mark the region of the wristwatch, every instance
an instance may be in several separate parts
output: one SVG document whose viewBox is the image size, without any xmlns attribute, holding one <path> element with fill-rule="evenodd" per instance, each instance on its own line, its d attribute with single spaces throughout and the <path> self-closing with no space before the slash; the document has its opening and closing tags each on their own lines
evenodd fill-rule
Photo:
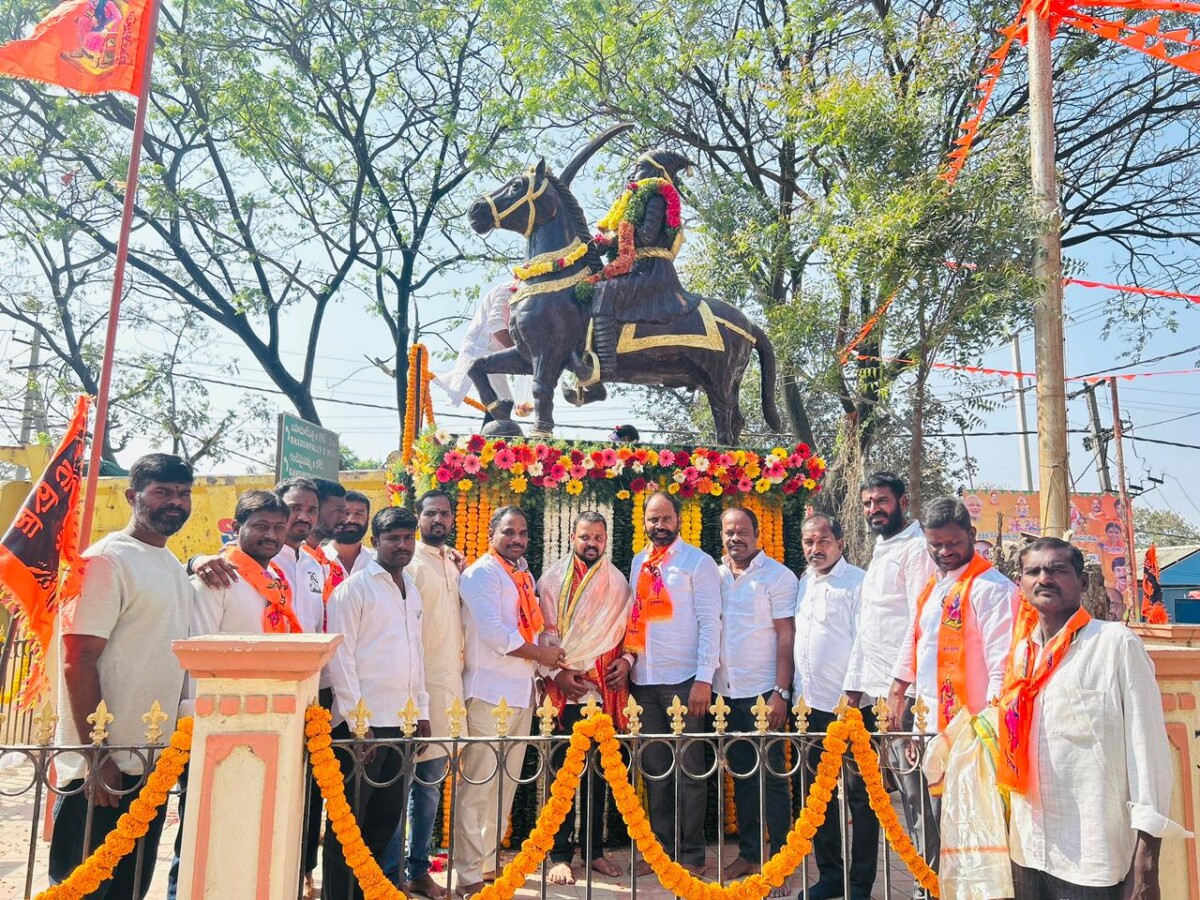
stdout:
<svg viewBox="0 0 1200 900">
<path fill-rule="evenodd" d="M 791 690 L 786 688 L 775 685 L 772 689 L 774 693 L 777 693 L 785 702 L 789 702 L 792 698 L 792 694 Z"/>
</svg>

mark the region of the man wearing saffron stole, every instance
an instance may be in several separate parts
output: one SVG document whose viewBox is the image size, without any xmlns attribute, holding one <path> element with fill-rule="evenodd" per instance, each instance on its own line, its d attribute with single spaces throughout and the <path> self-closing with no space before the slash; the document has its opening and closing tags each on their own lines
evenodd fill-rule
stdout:
<svg viewBox="0 0 1200 900">
<path fill-rule="evenodd" d="M 669 734 L 676 697 L 687 706 L 683 718 L 686 734 L 701 733 L 712 698 L 712 682 L 719 662 L 721 639 L 721 577 L 715 562 L 703 551 L 684 542 L 679 535 L 681 502 L 666 490 L 654 492 L 645 505 L 645 532 L 651 543 L 633 558 L 630 581 L 634 591 L 634 602 L 625 639 L 626 656 L 619 661 L 622 671 L 629 665 L 629 656 L 636 654 L 630 673 L 632 694 L 643 708 L 642 721 L 645 734 Z M 652 829 L 667 853 L 694 875 L 701 876 L 705 868 L 704 825 L 707 793 L 705 781 L 692 776 L 704 772 L 704 752 L 699 740 L 678 751 L 673 778 L 647 779 L 648 813 Z M 670 770 L 672 749 L 660 743 L 645 747 L 641 760 L 646 773 L 659 776 Z M 647 875 L 653 870 L 645 860 L 640 860 L 636 874 Z M 678 780 L 678 810 L 674 781 Z"/>
<path fill-rule="evenodd" d="M 604 557 L 608 539 L 607 522 L 599 512 L 585 510 L 575 520 L 572 537 L 572 553 L 555 563 L 542 576 L 537 587 L 546 628 L 542 642 L 559 644 L 567 663 L 546 681 L 546 691 L 558 710 L 557 734 L 569 735 L 574 725 L 583 718 L 583 705 L 594 697 L 621 728 L 625 717 L 623 711 L 628 695 L 625 683 L 625 666 L 618 661 L 623 651 L 623 640 L 632 598 L 630 587 L 618 569 Z M 554 884 L 575 884 L 571 865 L 577 845 L 584 861 L 603 876 L 618 877 L 622 870 L 602 852 L 605 805 L 605 780 L 598 766 L 592 766 L 582 784 L 579 796 L 585 812 L 576 836 L 574 804 L 556 834 L 547 879 Z M 553 765 L 556 771 L 567 754 L 565 743 L 554 752 Z"/>
<path fill-rule="evenodd" d="M 529 537 L 528 520 L 520 507 L 508 506 L 497 509 L 488 525 L 490 550 L 462 573 L 459 588 L 463 603 L 464 641 L 463 689 L 466 697 L 468 733 L 474 738 L 497 737 L 498 718 L 492 712 L 503 700 L 509 708 L 508 736 L 528 736 L 536 702 L 534 681 L 537 665 L 553 670 L 562 667 L 566 659 L 561 647 L 537 644 L 545 623 L 525 557 Z M 484 871 L 497 871 L 499 851 L 525 755 L 526 744 L 515 740 L 492 746 L 472 744 L 464 750 L 457 796 L 454 861 L 459 896 L 469 897 L 484 888 Z"/>
<path fill-rule="evenodd" d="M 1013 618 L 1018 596 L 1017 587 L 974 550 L 976 534 L 967 508 L 955 497 L 931 500 L 923 510 L 923 529 L 928 552 L 938 569 L 921 590 L 894 672 L 895 680 L 888 699 L 892 730 L 902 730 L 903 701 L 911 684 L 934 714 L 930 722 L 935 732 L 944 729 L 960 706 L 976 716 L 1000 692 L 1013 630 Z M 940 849 L 938 822 L 940 804 L 910 783 L 902 783 L 902 796 L 909 809 L 910 821 L 923 820 L 923 855 L 935 867 Z M 909 750 L 909 763 L 917 764 L 914 746 Z"/>
<path fill-rule="evenodd" d="M 1155 670 L 1141 639 L 1121 623 L 1094 621 L 1080 603 L 1087 582 L 1081 550 L 1056 538 L 1038 538 L 1023 549 L 1020 556 L 1022 597 L 999 708 L 1000 756 L 996 780 L 1010 791 L 1010 842 L 1015 900 L 1156 900 L 1160 896 L 1158 859 L 1162 838 L 1191 836 L 1171 818 L 1172 764 Z"/>
</svg>

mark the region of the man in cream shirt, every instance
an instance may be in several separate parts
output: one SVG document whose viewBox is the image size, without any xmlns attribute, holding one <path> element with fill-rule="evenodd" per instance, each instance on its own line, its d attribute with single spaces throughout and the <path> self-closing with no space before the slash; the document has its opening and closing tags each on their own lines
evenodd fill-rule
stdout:
<svg viewBox="0 0 1200 900">
<path fill-rule="evenodd" d="M 534 678 L 538 664 L 550 670 L 561 668 L 566 660 L 561 648 L 537 645 L 542 616 L 525 556 L 529 538 L 528 520 L 520 507 L 510 506 L 497 509 L 488 525 L 489 551 L 463 572 L 460 583 L 465 631 L 463 687 L 467 702 L 467 727 L 472 738 L 495 737 L 497 722 L 492 710 L 504 699 L 511 710 L 507 733 L 514 737 L 529 735 L 536 698 Z M 506 742 L 502 747 L 503 766 L 497 767 L 497 753 L 485 746 L 470 746 L 464 751 L 457 800 L 455 869 L 459 894 L 467 898 L 484 888 L 484 871 L 495 872 L 503 833 L 497 830 L 497 811 L 501 823 L 507 821 L 527 746 L 520 742 Z"/>
</svg>

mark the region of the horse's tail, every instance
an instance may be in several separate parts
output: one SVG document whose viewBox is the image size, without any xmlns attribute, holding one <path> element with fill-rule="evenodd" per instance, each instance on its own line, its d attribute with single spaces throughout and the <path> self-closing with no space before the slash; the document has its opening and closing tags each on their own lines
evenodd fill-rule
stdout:
<svg viewBox="0 0 1200 900">
<path fill-rule="evenodd" d="M 762 410 L 767 424 L 773 431 L 783 433 L 783 427 L 776 401 L 776 358 L 772 343 L 763 330 L 753 323 L 749 323 L 751 332 L 755 341 L 755 349 L 759 358 L 761 381 Z"/>
</svg>

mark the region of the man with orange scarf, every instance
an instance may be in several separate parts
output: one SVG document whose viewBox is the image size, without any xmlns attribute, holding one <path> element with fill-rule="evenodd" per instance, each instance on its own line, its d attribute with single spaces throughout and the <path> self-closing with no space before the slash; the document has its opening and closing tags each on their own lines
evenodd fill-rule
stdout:
<svg viewBox="0 0 1200 900">
<path fill-rule="evenodd" d="M 538 664 L 552 670 L 563 666 L 567 658 L 560 647 L 537 644 L 545 623 L 525 557 L 529 539 L 528 520 L 520 507 L 508 506 L 496 510 L 489 523 L 489 551 L 463 572 L 459 587 L 463 604 L 464 642 L 463 686 L 467 708 L 467 729 L 471 737 L 495 737 L 498 733 L 493 709 L 505 700 L 509 708 L 508 736 L 528 736 L 536 703 L 534 678 Z M 454 863 L 459 895 L 467 898 L 483 889 L 485 872 L 496 872 L 503 831 L 497 831 L 497 813 L 502 824 L 507 821 L 525 756 L 526 743 L 508 740 L 498 746 L 502 767 L 497 764 L 497 749 L 473 744 L 464 751 L 457 798 Z"/>
<path fill-rule="evenodd" d="M 566 666 L 550 674 L 545 689 L 560 713 L 555 734 L 569 735 L 574 725 L 583 718 L 583 704 L 594 697 L 619 726 L 624 722 L 623 708 L 627 700 L 623 665 L 617 661 L 623 651 L 623 639 L 633 595 L 622 573 L 604 557 L 608 541 L 607 522 L 598 511 L 585 511 L 576 518 L 571 538 L 572 552 L 552 565 L 538 581 L 541 608 L 546 627 L 542 643 L 560 645 L 566 657 Z M 572 884 L 576 881 L 571 866 L 577 845 L 584 862 L 603 875 L 616 878 L 622 871 L 604 855 L 605 780 L 598 767 L 592 767 L 581 788 L 580 801 L 591 816 L 583 816 L 576 835 L 574 805 L 556 834 L 547 879 L 554 884 Z M 566 743 L 555 749 L 553 767 L 561 766 L 566 754 Z"/>
<path fill-rule="evenodd" d="M 999 783 L 1010 790 L 1010 846 L 1015 900 L 1118 900 L 1122 897 L 1156 900 L 1159 896 L 1158 860 L 1161 838 L 1189 836 L 1171 819 L 1172 761 L 1154 667 L 1140 638 L 1121 623 L 1094 621 L 1080 603 L 1087 582 L 1081 550 L 1057 538 L 1041 538 L 1024 547 L 1020 556 L 1022 597 L 999 709 Z"/>
<path fill-rule="evenodd" d="M 1016 586 L 974 550 L 976 534 L 968 510 L 958 498 L 950 497 L 932 500 L 924 506 L 922 521 L 928 552 L 938 569 L 921 591 L 893 674 L 895 679 L 888 700 L 892 730 L 900 731 L 904 698 L 911 685 L 930 710 L 930 728 L 940 733 L 960 707 L 966 707 L 974 716 L 999 694 L 1012 635 L 1013 617 L 1018 595 Z M 938 822 L 940 804 L 932 800 L 917 779 L 905 779 L 900 786 L 910 823 L 923 822 L 923 854 L 930 865 L 936 866 L 940 848 Z M 915 753 L 909 759 L 916 764 Z"/>
<path fill-rule="evenodd" d="M 715 561 L 699 548 L 689 545 L 679 537 L 681 504 L 675 495 L 659 490 L 644 504 L 645 532 L 651 543 L 633 558 L 630 581 L 635 596 L 625 640 L 626 656 L 620 663 L 623 669 L 633 655 L 630 690 L 643 709 L 642 720 L 644 734 L 670 734 L 671 709 L 677 697 L 688 707 L 684 719 L 686 733 L 701 733 L 712 698 L 712 683 L 719 661 L 721 641 L 721 577 Z M 705 771 L 703 747 L 699 741 L 679 750 L 674 777 L 646 781 L 649 819 L 653 830 L 667 852 L 694 875 L 701 876 L 705 868 L 704 826 L 707 790 L 705 781 L 679 774 L 680 766 L 692 774 Z M 671 749 L 661 743 L 645 747 L 641 763 L 648 774 L 664 774 L 671 765 Z M 643 859 L 638 866 L 638 875 L 650 874 L 651 868 Z M 676 808 L 675 778 L 679 779 L 679 802 Z M 676 817 L 680 842 L 676 846 Z"/>
</svg>

